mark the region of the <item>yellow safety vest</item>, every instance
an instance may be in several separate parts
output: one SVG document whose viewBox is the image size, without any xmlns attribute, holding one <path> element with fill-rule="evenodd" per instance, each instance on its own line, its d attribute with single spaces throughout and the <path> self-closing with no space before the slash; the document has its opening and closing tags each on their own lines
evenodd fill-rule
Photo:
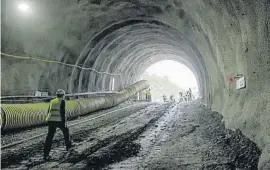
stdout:
<svg viewBox="0 0 270 170">
<path fill-rule="evenodd" d="M 50 101 L 49 111 L 48 114 L 46 118 L 46 121 L 62 121 L 61 118 L 60 109 L 60 105 L 62 101 L 62 99 L 56 98 Z"/>
<path fill-rule="evenodd" d="M 151 94 L 149 90 L 146 90 L 146 95 L 151 96 Z"/>
</svg>

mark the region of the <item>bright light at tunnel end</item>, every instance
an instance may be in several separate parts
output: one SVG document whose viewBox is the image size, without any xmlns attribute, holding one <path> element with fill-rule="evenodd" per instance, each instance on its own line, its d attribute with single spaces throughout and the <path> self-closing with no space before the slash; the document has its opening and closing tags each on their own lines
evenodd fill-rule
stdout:
<svg viewBox="0 0 270 170">
<path fill-rule="evenodd" d="M 170 60 L 164 60 L 156 63 L 147 68 L 142 78 L 149 79 L 150 87 L 152 90 L 153 95 L 152 98 L 156 101 L 163 100 L 159 97 L 164 94 L 169 95 L 173 94 L 176 98 L 180 97 L 178 96 L 180 91 L 184 93 L 188 91 L 190 87 L 195 100 L 199 97 L 198 86 L 196 78 L 194 74 L 188 67 L 183 64 L 176 61 Z M 179 91 L 176 91 L 175 87 L 171 89 L 164 90 L 164 88 L 169 88 L 166 84 L 162 85 L 160 84 L 159 80 L 150 76 L 167 77 L 169 81 L 170 82 L 177 86 Z M 154 81 L 158 81 L 159 82 L 154 82 Z"/>
</svg>

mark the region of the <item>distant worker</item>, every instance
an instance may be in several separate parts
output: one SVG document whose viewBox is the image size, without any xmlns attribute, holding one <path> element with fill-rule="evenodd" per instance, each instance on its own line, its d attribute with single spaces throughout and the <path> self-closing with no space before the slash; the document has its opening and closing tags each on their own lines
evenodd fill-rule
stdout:
<svg viewBox="0 0 270 170">
<path fill-rule="evenodd" d="M 68 129 L 66 124 L 65 107 L 66 103 L 64 99 L 65 93 L 66 92 L 62 89 L 58 89 L 56 93 L 57 97 L 55 98 L 50 101 L 50 105 L 48 109 L 48 115 L 47 113 L 46 121 L 48 121 L 48 132 L 44 146 L 44 161 L 49 160 L 49 153 L 51 149 L 52 141 L 53 138 L 56 131 L 56 128 L 60 128 L 64 135 L 64 138 L 67 152 L 72 146 L 73 146 L 70 140 L 69 133 L 69 129 Z"/>
<path fill-rule="evenodd" d="M 189 91 L 186 91 L 183 97 L 185 102 L 189 101 L 188 100 L 188 97 L 189 93 L 188 95 Z"/>
<path fill-rule="evenodd" d="M 179 102 L 183 102 L 184 98 L 183 100 L 183 92 L 179 92 Z"/>
<path fill-rule="evenodd" d="M 170 97 L 170 101 L 173 102 L 175 102 L 174 95 L 171 95 Z"/>
<path fill-rule="evenodd" d="M 166 102 L 167 102 L 167 97 L 164 93 L 163 97 L 163 101 Z"/>
<path fill-rule="evenodd" d="M 146 90 L 146 99 L 147 101 L 151 101 L 151 89 L 147 89 L 149 90 Z"/>
<path fill-rule="evenodd" d="M 192 99 L 192 93 L 191 88 L 189 88 L 188 93 L 188 100 L 191 101 Z"/>
</svg>

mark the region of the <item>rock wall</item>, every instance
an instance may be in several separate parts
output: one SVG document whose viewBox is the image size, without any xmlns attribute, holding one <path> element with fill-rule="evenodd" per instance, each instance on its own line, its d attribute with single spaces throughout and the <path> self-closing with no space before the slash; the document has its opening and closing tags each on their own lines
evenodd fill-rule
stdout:
<svg viewBox="0 0 270 170">
<path fill-rule="evenodd" d="M 136 81 L 144 71 L 148 67 L 153 63 L 165 59 L 172 59 L 186 64 L 194 73 L 197 78 L 203 100 L 212 110 L 220 112 L 223 116 L 227 127 L 240 130 L 248 137 L 257 143 L 262 150 L 262 157 L 259 165 L 261 169 L 269 169 L 270 127 L 270 40 L 269 36 L 270 4 L 269 0 L 260 0 L 256 1 L 246 0 L 202 0 L 198 1 L 182 0 L 142 0 L 138 1 L 124 0 L 90 0 L 70 1 L 63 0 L 29 1 L 32 13 L 24 14 L 17 10 L 17 1 L 3 0 L 2 5 L 2 35 L 1 40 L 2 52 L 24 56 L 29 55 L 94 68 L 100 71 L 105 71 L 122 74 L 123 86 L 126 86 Z M 52 92 L 59 88 L 63 88 L 71 92 L 82 92 L 108 89 L 111 83 L 112 76 L 98 74 L 92 71 L 84 71 L 74 68 L 60 65 L 13 59 L 2 56 L 1 63 L 1 85 L 2 95 L 11 95 L 26 94 L 27 90 L 46 89 Z M 228 80 L 229 76 L 235 76 L 242 73 L 247 79 L 247 88 L 240 90 L 236 90 L 235 84 L 230 84 Z M 120 78 L 116 77 L 119 86 Z"/>
</svg>

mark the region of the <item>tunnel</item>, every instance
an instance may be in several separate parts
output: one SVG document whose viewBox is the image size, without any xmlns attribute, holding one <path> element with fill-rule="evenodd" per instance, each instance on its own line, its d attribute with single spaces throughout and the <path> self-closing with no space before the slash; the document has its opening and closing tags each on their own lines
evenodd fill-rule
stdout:
<svg viewBox="0 0 270 170">
<path fill-rule="evenodd" d="M 120 91 L 137 82 L 148 67 L 157 62 L 164 60 L 171 60 L 179 62 L 187 66 L 194 74 L 198 84 L 200 100 L 208 108 L 221 114 L 226 127 L 230 129 L 239 129 L 244 135 L 257 144 L 262 151 L 259 164 L 259 169 L 270 169 L 270 163 L 270 101 L 270 40 L 269 36 L 270 24 L 270 0 L 195 0 L 76 0 L 24 0 L 29 6 L 30 10 L 27 12 L 18 10 L 17 5 L 23 1 L 15 0 L 3 0 L 1 8 L 2 21 L 1 26 L 1 96 L 24 95 L 30 90 L 46 89 L 51 93 L 62 87 L 69 93 L 81 93 L 113 90 Z M 10 57 L 4 54 L 35 57 L 45 60 L 57 61 L 57 63 L 42 62 Z M 237 90 L 237 79 L 245 77 L 245 87 Z M 92 69 L 86 70 L 75 67 L 71 67 L 64 64 L 69 64 Z M 231 76 L 234 81 L 229 81 Z"/>
<path fill-rule="evenodd" d="M 103 70 L 107 72 L 121 73 L 121 79 L 117 76 L 103 75 L 101 77 L 95 73 L 89 73 L 89 72 L 73 70 L 70 82 L 71 88 L 76 87 L 73 82 L 79 82 L 77 91 L 82 92 L 93 89 L 94 88 L 103 90 L 108 89 L 112 78 L 118 78 L 118 81 L 124 80 L 119 85 L 127 86 L 137 81 L 141 75 L 150 64 L 166 59 L 171 59 L 186 64 L 195 74 L 200 84 L 202 96 L 206 96 L 207 90 L 206 83 L 207 85 L 208 78 L 203 61 L 198 51 L 188 39 L 184 39 L 183 35 L 178 35 L 176 31 L 160 22 L 146 19 L 142 20 L 137 19 L 120 22 L 110 26 L 96 36 L 101 36 L 105 32 L 114 31 L 99 42 L 98 42 L 93 49 L 88 48 L 93 41 L 96 42 L 94 37 L 84 49 L 80 58 L 78 58 L 77 62 L 83 61 L 82 65 L 86 65 L 93 57 L 94 68 L 98 70 Z M 108 57 L 112 53 L 114 53 L 116 57 L 112 58 Z M 166 33 L 162 33 L 162 29 L 167 29 Z M 178 40 L 182 40 L 184 42 L 178 42 Z M 96 51 L 101 48 L 103 50 Z M 96 80 L 97 81 L 91 81 L 89 80 Z M 117 27 L 120 27 L 118 31 Z"/>
</svg>

